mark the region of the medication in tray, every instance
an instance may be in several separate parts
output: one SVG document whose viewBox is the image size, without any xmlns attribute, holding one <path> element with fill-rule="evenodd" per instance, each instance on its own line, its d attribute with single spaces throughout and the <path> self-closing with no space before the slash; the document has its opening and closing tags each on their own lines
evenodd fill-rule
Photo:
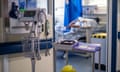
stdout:
<svg viewBox="0 0 120 72">
<path fill-rule="evenodd" d="M 93 48 L 87 45 L 81 45 L 77 48 L 80 49 L 84 49 L 91 50 L 95 50 L 95 48 Z"/>
<path fill-rule="evenodd" d="M 90 51 L 95 52 L 99 50 L 100 50 L 101 46 L 100 44 L 95 44 L 87 43 L 77 42 L 79 43 L 75 43 L 73 46 L 73 49 L 77 49 Z"/>
</svg>

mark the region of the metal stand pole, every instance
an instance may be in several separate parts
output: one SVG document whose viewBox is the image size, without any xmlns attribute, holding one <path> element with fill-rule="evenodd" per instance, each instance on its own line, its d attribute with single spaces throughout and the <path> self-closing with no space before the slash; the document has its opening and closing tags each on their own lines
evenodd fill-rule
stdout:
<svg viewBox="0 0 120 72">
<path fill-rule="evenodd" d="M 35 62 L 36 64 L 35 58 L 31 58 L 32 70 L 32 72 L 35 72 Z"/>
<path fill-rule="evenodd" d="M 86 42 L 90 43 L 88 42 L 90 42 L 89 39 L 89 31 L 90 30 L 86 29 Z"/>
<path fill-rule="evenodd" d="M 66 51 L 66 66 L 68 63 L 68 51 Z"/>
<path fill-rule="evenodd" d="M 92 42 L 90 41 L 91 33 L 91 28 L 86 28 L 86 42 L 88 43 Z"/>
<path fill-rule="evenodd" d="M 45 56 L 46 56 L 50 55 L 49 48 L 48 49 L 48 43 L 46 47 L 47 47 L 46 49 Z M 46 35 L 46 39 L 47 41 L 47 37 Z"/>
<path fill-rule="evenodd" d="M 101 71 L 101 49 L 99 52 L 99 72 Z"/>
<path fill-rule="evenodd" d="M 3 72 L 9 72 L 9 66 L 8 55 L 4 55 L 3 58 Z"/>
<path fill-rule="evenodd" d="M 95 53 L 92 53 L 92 57 L 93 55 L 92 60 L 92 72 L 94 72 L 95 68 L 95 63 L 94 65 L 95 59 L 94 61 L 95 57 Z"/>
<path fill-rule="evenodd" d="M 53 68 L 54 72 L 56 72 L 56 50 L 53 44 L 53 63 L 54 67 L 53 65 L 54 70 Z"/>
</svg>

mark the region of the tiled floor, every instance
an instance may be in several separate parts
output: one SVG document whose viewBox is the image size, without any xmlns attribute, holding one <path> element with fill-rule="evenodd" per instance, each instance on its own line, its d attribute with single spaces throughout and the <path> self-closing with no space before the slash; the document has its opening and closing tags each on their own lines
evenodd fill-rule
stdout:
<svg viewBox="0 0 120 72">
<path fill-rule="evenodd" d="M 87 58 L 89 59 L 79 56 L 73 55 L 69 55 L 69 64 L 73 66 L 76 70 L 78 72 L 92 72 L 92 69 L 91 58 Z M 56 61 L 57 59 L 56 64 L 56 72 L 61 72 L 62 67 L 64 67 L 65 63 L 65 59 L 62 58 L 62 54 L 64 53 L 61 52 L 57 52 L 57 53 L 56 57 L 57 55 L 56 59 L 57 57 Z M 95 72 L 99 72 L 100 71 L 95 70 Z M 105 72 L 106 71 L 102 71 L 100 72 Z"/>
</svg>

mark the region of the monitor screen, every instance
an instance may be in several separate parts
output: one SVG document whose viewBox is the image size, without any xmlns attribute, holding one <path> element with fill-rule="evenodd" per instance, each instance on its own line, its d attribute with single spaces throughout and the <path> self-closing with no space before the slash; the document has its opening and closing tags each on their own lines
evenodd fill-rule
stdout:
<svg viewBox="0 0 120 72">
<path fill-rule="evenodd" d="M 30 10 L 32 11 L 28 10 L 30 11 L 24 11 L 24 17 L 34 17 L 36 13 L 36 11 Z"/>
</svg>

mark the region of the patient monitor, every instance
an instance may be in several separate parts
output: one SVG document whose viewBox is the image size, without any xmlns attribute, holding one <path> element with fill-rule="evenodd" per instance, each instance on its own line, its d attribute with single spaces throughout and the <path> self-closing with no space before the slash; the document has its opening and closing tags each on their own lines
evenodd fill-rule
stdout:
<svg viewBox="0 0 120 72">
<path fill-rule="evenodd" d="M 44 25 L 47 18 L 46 19 L 46 14 L 44 9 L 36 8 L 33 9 L 27 9 L 23 12 L 22 12 L 20 16 L 21 16 L 19 19 L 19 21 L 24 23 L 25 25 L 25 27 L 27 30 L 31 28 L 29 27 L 31 27 L 35 30 L 34 31 L 41 33 L 39 32 L 42 32 L 44 27 L 42 26 Z M 36 33 L 36 34 L 40 35 L 37 33 Z M 32 32 L 33 32 L 33 30 L 31 31 Z M 32 24 L 33 25 L 31 25 L 31 24 Z M 37 30 L 38 31 L 36 31 L 36 30 Z"/>
<path fill-rule="evenodd" d="M 25 22 L 40 21 L 39 20 L 40 17 L 39 16 L 40 9 L 27 9 L 21 14 L 20 21 Z"/>
</svg>

